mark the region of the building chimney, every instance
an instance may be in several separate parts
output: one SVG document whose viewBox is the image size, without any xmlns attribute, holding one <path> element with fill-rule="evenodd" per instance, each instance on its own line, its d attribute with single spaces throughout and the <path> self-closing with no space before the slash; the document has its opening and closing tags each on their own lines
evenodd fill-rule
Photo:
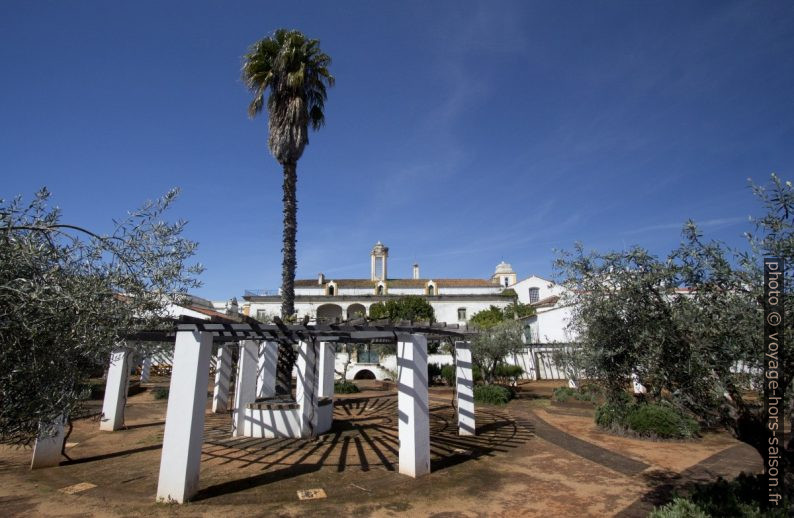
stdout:
<svg viewBox="0 0 794 518">
<path fill-rule="evenodd" d="M 324 275 L 323 273 L 319 273 L 318 278 L 318 285 L 323 285 L 325 281 Z"/>
<path fill-rule="evenodd" d="M 419 265 L 416 263 L 414 263 L 413 266 L 413 279 L 418 279 L 420 278 Z"/>
</svg>

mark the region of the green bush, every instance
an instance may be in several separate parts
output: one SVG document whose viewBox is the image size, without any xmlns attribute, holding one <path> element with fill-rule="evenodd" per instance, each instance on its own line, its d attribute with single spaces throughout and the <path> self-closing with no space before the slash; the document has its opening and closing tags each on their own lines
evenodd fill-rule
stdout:
<svg viewBox="0 0 794 518">
<path fill-rule="evenodd" d="M 445 383 L 449 386 L 454 386 L 455 383 L 456 371 L 455 365 L 445 365 L 441 367 L 441 377 Z"/>
<path fill-rule="evenodd" d="M 710 515 L 697 505 L 688 499 L 680 498 L 675 498 L 673 501 L 662 507 L 654 509 L 648 516 L 648 518 L 710 518 Z"/>
<path fill-rule="evenodd" d="M 699 430 L 697 422 L 670 406 L 661 404 L 648 403 L 632 406 L 626 416 L 625 424 L 627 428 L 642 436 L 666 438 L 689 438 L 695 435 Z"/>
<path fill-rule="evenodd" d="M 153 390 L 153 398 L 159 400 L 168 399 L 169 395 L 169 388 L 162 387 L 158 387 L 154 389 Z"/>
<path fill-rule="evenodd" d="M 340 381 L 336 381 L 334 384 L 334 393 L 344 394 L 357 393 L 361 391 L 359 389 L 353 382 L 345 380 Z"/>
<path fill-rule="evenodd" d="M 521 376 L 524 372 L 523 368 L 517 365 L 498 364 L 494 370 L 494 374 L 496 378 L 504 382 L 516 382 Z"/>
<path fill-rule="evenodd" d="M 618 401 L 609 401 L 597 407 L 595 413 L 595 422 L 599 427 L 610 430 L 624 426 L 625 420 L 629 410 L 629 404 Z"/>
<path fill-rule="evenodd" d="M 456 381 L 456 369 L 455 365 L 445 365 L 441 367 L 441 373 L 440 375 L 444 382 L 449 386 L 454 386 Z M 474 365 L 472 369 L 473 377 L 475 383 L 483 380 L 482 375 L 479 366 Z"/>
<path fill-rule="evenodd" d="M 573 389 L 569 387 L 559 387 L 553 390 L 552 398 L 556 401 L 561 402 L 565 402 L 571 399 L 579 401 L 594 401 L 597 395 L 592 391 L 584 387 L 577 389 Z"/>
<path fill-rule="evenodd" d="M 428 363 L 427 368 L 428 366 L 428 381 L 431 385 L 435 383 L 442 378 L 442 366 L 437 363 Z"/>
<path fill-rule="evenodd" d="M 695 420 L 685 415 L 668 403 L 633 403 L 627 394 L 625 398 L 621 397 L 608 401 L 596 409 L 595 416 L 595 422 L 602 428 L 614 430 L 627 430 L 644 437 L 651 437 L 679 439 L 692 437 L 698 433 L 699 427 Z"/>
<path fill-rule="evenodd" d="M 477 385 L 474 389 L 474 398 L 476 402 L 497 405 L 502 405 L 507 403 L 512 398 L 513 394 L 508 388 L 497 385 Z"/>
<path fill-rule="evenodd" d="M 552 396 L 552 399 L 559 402 L 564 402 L 570 399 L 575 397 L 576 391 L 569 387 L 559 387 L 554 389 Z"/>
<path fill-rule="evenodd" d="M 741 473 L 736 479 L 729 481 L 720 478 L 714 482 L 703 485 L 696 486 L 690 495 L 686 498 L 679 497 L 663 507 L 657 508 L 650 514 L 648 518 L 673 518 L 693 516 L 699 518 L 703 516 L 749 518 L 769 517 L 770 518 L 787 517 L 788 502 L 784 500 L 775 508 L 765 510 L 761 497 L 766 494 L 766 482 L 763 475 Z M 685 513 L 690 510 L 690 514 Z"/>
</svg>

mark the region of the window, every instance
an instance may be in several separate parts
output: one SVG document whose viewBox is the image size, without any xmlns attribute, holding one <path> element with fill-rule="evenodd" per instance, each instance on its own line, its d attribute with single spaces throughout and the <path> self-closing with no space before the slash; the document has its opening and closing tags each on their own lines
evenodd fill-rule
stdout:
<svg viewBox="0 0 794 518">
<path fill-rule="evenodd" d="M 505 288 L 509 286 L 509 279 L 508 277 L 504 277 L 503 280 Z"/>
<path fill-rule="evenodd" d="M 466 319 L 466 308 L 458 308 L 458 321 L 465 321 Z"/>
<path fill-rule="evenodd" d="M 539 301 L 539 288 L 535 287 L 533 288 L 529 288 L 529 302 L 530 304 L 535 303 Z"/>
<path fill-rule="evenodd" d="M 333 285 L 329 285 L 327 290 L 327 294 L 330 296 L 334 296 L 335 294 L 335 289 Z"/>
<path fill-rule="evenodd" d="M 256 320 L 257 320 L 261 322 L 268 322 L 269 318 L 267 311 L 268 310 L 261 309 L 257 309 L 256 312 Z"/>
<path fill-rule="evenodd" d="M 427 288 L 427 294 L 431 296 L 434 295 L 434 287 L 433 285 L 429 285 Z"/>
<path fill-rule="evenodd" d="M 376 294 L 379 295 L 383 295 L 383 287 L 382 285 L 378 285 L 376 289 Z"/>
<path fill-rule="evenodd" d="M 361 344 L 356 347 L 357 351 L 357 363 L 361 364 L 362 363 L 379 364 L 379 354 L 375 351 L 370 351 L 370 344 Z"/>
</svg>

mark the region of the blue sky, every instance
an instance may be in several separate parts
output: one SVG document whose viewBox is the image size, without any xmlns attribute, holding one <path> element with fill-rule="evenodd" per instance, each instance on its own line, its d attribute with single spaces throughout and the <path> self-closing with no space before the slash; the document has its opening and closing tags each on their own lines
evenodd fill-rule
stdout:
<svg viewBox="0 0 794 518">
<path fill-rule="evenodd" d="M 197 259 L 207 267 L 199 295 L 223 300 L 251 288 L 276 288 L 280 284 L 281 238 L 281 168 L 266 150 L 266 118 L 247 119 L 248 94 L 239 79 L 241 56 L 249 45 L 280 27 L 296 28 L 321 41 L 338 84 L 329 91 L 326 127 L 314 134 L 298 167 L 298 277 L 366 277 L 369 273 L 369 250 L 378 239 L 390 246 L 390 277 L 408 277 L 414 260 L 421 265 L 423 277 L 488 277 L 501 259 L 512 263 L 519 276 L 552 274 L 553 249 L 570 248 L 576 240 L 601 251 L 638 244 L 662 255 L 678 244 L 682 222 L 693 217 L 709 236 L 740 246 L 748 215 L 760 212 L 747 186 L 747 177 L 763 183 L 773 171 L 786 179 L 794 178 L 794 7 L 791 2 L 391 2 L 321 2 L 287 6 L 287 2 L 51 2 L 5 2 L 0 9 L 0 153 L 1 197 L 28 196 L 46 184 L 67 221 L 104 232 L 114 218 L 177 185 L 183 190 L 169 217 L 190 220 L 186 235 L 200 243 Z"/>
</svg>

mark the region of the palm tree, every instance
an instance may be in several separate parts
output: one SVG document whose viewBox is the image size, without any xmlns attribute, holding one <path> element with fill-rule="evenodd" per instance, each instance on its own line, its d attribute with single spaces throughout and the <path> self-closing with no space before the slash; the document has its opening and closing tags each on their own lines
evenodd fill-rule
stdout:
<svg viewBox="0 0 794 518">
<path fill-rule="evenodd" d="M 244 57 L 242 72 L 243 81 L 254 96 L 248 107 L 248 114 L 252 118 L 259 114 L 265 106 L 265 93 L 269 89 L 267 103 L 269 132 L 268 146 L 271 153 L 283 168 L 283 222 L 282 299 L 281 318 L 294 319 L 294 283 L 296 264 L 297 203 L 296 198 L 297 164 L 308 142 L 308 127 L 318 130 L 324 123 L 324 103 L 327 97 L 326 88 L 334 85 L 334 77 L 329 73 L 330 57 L 321 51 L 318 40 L 310 39 L 297 30 L 278 29 L 271 36 L 254 43 Z M 289 347 L 280 347 L 277 385 L 280 393 L 289 394 L 291 387 L 291 373 L 296 353 Z"/>
</svg>

